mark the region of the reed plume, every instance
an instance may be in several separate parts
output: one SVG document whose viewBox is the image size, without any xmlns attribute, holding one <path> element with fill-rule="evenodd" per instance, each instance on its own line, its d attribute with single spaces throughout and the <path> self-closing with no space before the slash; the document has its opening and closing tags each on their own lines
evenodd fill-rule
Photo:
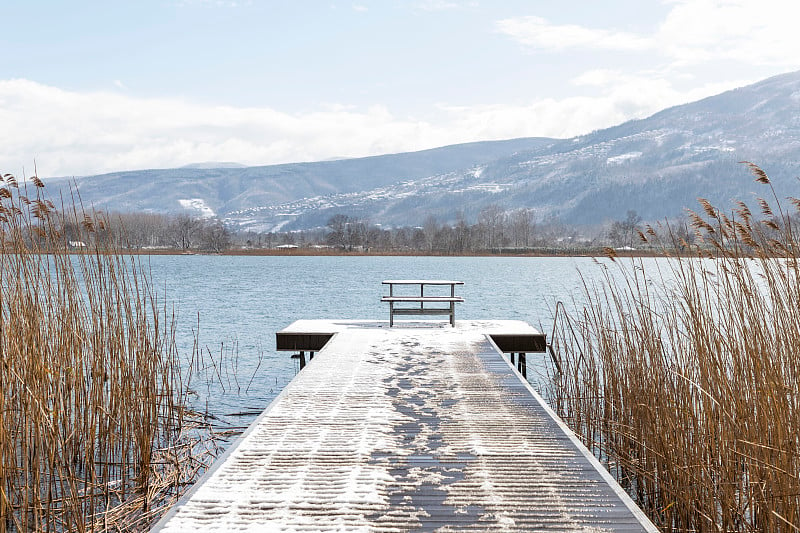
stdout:
<svg viewBox="0 0 800 533">
<path fill-rule="evenodd" d="M 145 269 L 132 257 L 121 255 L 108 243 L 103 229 L 108 226 L 101 213 L 85 212 L 78 201 L 59 211 L 45 195 L 43 182 L 36 176 L 21 182 L 7 173 L 0 180 L 0 531 L 74 531 L 143 530 L 192 482 L 208 461 L 195 455 L 200 434 L 192 430 L 194 417 L 186 407 L 186 390 L 176 349 L 174 317 L 155 293 Z"/>
<path fill-rule="evenodd" d="M 796 342 L 800 335 L 800 270 L 795 226 L 798 215 L 784 212 L 764 171 L 751 163 L 746 163 L 760 184 L 768 188 L 776 202 L 757 200 L 762 218 L 756 225 L 753 212 L 742 202 L 729 217 L 706 201 L 701 201 L 702 213 L 689 214 L 699 243 L 691 246 L 692 257 L 606 264 L 602 282 L 584 284 L 588 305 L 560 318 L 553 344 L 562 357 L 562 374 L 557 374 L 550 398 L 557 410 L 664 531 L 800 531 L 800 359 Z M 672 238 L 661 245 L 665 256 L 685 243 Z"/>
</svg>

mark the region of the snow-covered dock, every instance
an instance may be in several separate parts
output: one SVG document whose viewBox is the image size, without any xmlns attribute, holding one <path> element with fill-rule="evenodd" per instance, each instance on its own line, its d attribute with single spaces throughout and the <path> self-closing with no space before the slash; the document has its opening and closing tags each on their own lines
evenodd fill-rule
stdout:
<svg viewBox="0 0 800 533">
<path fill-rule="evenodd" d="M 493 338 L 515 345 L 510 351 L 522 352 L 527 340 L 537 345 L 543 337 L 526 323 L 515 321 L 459 321 L 454 328 L 443 322 L 396 322 L 394 328 L 380 321 L 299 321 L 279 334 L 279 342 L 318 353 L 181 502 L 153 530 L 163 532 L 231 531 L 520 531 L 543 530 L 572 531 L 657 531 L 585 447 L 581 444 L 505 358 Z"/>
</svg>

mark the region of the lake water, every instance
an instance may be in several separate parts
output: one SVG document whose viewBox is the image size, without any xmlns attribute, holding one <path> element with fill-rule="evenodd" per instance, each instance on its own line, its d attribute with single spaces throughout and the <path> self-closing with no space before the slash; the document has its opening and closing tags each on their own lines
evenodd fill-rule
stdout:
<svg viewBox="0 0 800 533">
<path fill-rule="evenodd" d="M 554 305 L 559 300 L 567 302 L 583 297 L 580 272 L 591 279 L 599 274 L 601 268 L 590 258 L 475 257 L 433 257 L 267 256 L 259 257 L 194 255 L 190 256 L 154 256 L 147 258 L 158 292 L 175 306 L 178 319 L 178 343 L 183 357 L 190 354 L 195 331 L 199 325 L 199 342 L 204 351 L 208 375 L 216 377 L 211 385 L 195 385 L 197 407 L 208 409 L 218 420 L 217 427 L 237 429 L 247 426 L 297 373 L 297 363 L 288 352 L 275 351 L 275 333 L 298 319 L 369 319 L 388 320 L 388 306 L 379 300 L 385 289 L 380 282 L 385 279 L 454 279 L 466 282 L 456 290 L 466 301 L 457 305 L 456 319 L 513 319 L 525 321 L 550 335 Z M 545 355 L 529 356 L 529 367 L 538 365 L 536 359 Z"/>
</svg>

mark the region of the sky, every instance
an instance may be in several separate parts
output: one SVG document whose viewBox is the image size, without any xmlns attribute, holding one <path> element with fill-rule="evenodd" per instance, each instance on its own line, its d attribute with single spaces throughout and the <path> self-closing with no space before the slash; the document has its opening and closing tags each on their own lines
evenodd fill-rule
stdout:
<svg viewBox="0 0 800 533">
<path fill-rule="evenodd" d="M 210 161 L 258 165 L 396 153 L 466 142 L 540 136 L 567 139 L 800 68 L 800 3 L 783 0 L 652 0 L 556 1 L 530 0 L 319 0 L 109 0 L 87 1 L 1 0 L 0 19 L 0 172 L 18 175 L 71 176 L 149 168 L 169 168 Z"/>
</svg>

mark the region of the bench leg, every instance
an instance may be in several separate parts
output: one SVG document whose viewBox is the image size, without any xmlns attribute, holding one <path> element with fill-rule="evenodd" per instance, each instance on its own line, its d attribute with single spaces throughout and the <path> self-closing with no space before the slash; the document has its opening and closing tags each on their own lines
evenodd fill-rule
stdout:
<svg viewBox="0 0 800 533">
<path fill-rule="evenodd" d="M 394 302 L 389 302 L 390 314 L 390 328 L 393 327 L 394 307 Z"/>
<path fill-rule="evenodd" d="M 450 302 L 450 321 L 451 327 L 455 327 L 455 304 L 454 302 Z"/>
</svg>

